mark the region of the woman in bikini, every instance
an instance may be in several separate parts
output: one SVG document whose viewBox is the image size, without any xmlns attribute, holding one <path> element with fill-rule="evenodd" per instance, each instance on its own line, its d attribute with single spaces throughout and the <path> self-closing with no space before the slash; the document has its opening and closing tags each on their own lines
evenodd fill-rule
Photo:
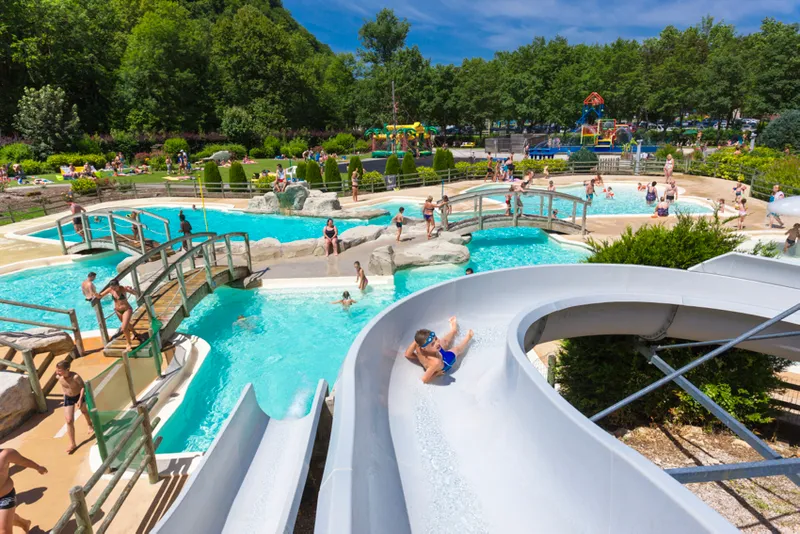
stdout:
<svg viewBox="0 0 800 534">
<path fill-rule="evenodd" d="M 132 339 L 134 336 L 130 322 L 133 314 L 133 310 L 127 299 L 129 294 L 139 296 L 138 292 L 134 289 L 128 286 L 122 286 L 117 279 L 112 279 L 108 286 L 100 295 L 100 299 L 110 294 L 114 302 L 114 310 L 121 323 L 120 329 L 126 341 L 126 347 L 127 351 L 132 351 Z"/>
<path fill-rule="evenodd" d="M 325 254 L 328 258 L 330 249 L 332 247 L 335 256 L 338 256 L 338 229 L 334 224 L 333 219 L 329 218 L 323 231 Z"/>
<path fill-rule="evenodd" d="M 553 181 L 549 181 L 548 190 L 549 191 L 556 191 L 556 188 Z"/>
<path fill-rule="evenodd" d="M 657 182 L 653 181 L 650 185 L 647 186 L 645 199 L 648 205 L 652 205 L 656 201 L 657 197 L 657 190 L 656 186 Z"/>
<path fill-rule="evenodd" d="M 742 230 L 745 228 L 744 223 L 747 213 L 746 198 L 741 198 L 738 209 L 738 216 L 739 214 L 738 223 L 738 230 Z"/>
<path fill-rule="evenodd" d="M 424 204 L 423 209 L 423 216 L 426 223 L 427 239 L 430 240 L 435 226 L 434 209 L 441 207 L 442 204 L 433 204 L 433 196 L 428 196 Z"/>
</svg>

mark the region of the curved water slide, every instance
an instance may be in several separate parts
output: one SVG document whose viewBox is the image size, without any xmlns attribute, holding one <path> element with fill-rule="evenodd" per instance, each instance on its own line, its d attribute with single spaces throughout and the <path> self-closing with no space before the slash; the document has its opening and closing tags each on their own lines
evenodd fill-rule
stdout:
<svg viewBox="0 0 800 534">
<path fill-rule="evenodd" d="M 653 340 L 666 336 L 699 341 L 733 338 L 800 302 L 796 284 L 798 268 L 770 260 L 729 255 L 685 271 L 636 266 L 586 264 L 530 267 L 467 276 L 421 291 L 391 306 L 371 322 L 353 343 L 337 382 L 334 424 L 318 505 L 315 530 L 318 534 L 435 532 L 440 533 L 606 532 L 611 533 L 736 532 L 735 528 L 660 468 L 601 429 L 567 403 L 532 366 L 526 353 L 539 343 L 571 337 L 610 334 L 638 335 Z M 449 374 L 426 386 L 421 382 L 422 369 L 402 356 L 417 329 L 426 327 L 443 335 L 450 315 L 457 315 L 462 329 L 474 328 L 476 338 L 466 355 Z M 741 347 L 796 360 L 800 359 L 800 338 L 789 337 L 740 343 Z M 795 330 L 800 319 L 797 313 L 761 333 Z"/>
</svg>

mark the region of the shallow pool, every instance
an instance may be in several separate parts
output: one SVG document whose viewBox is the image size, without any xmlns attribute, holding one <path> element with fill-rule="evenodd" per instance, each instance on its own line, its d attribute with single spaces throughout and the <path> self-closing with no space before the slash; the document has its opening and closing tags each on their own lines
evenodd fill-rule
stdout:
<svg viewBox="0 0 800 534">
<path fill-rule="evenodd" d="M 75 309 L 79 324 L 82 330 L 93 330 L 98 328 L 94 307 L 85 301 L 80 287 L 90 270 L 97 273 L 96 286 L 99 290 L 112 278 L 117 274 L 116 265 L 128 256 L 121 253 L 107 253 L 66 264 L 30 269 L 0 276 L 0 298 L 64 309 Z M 50 323 L 69 325 L 68 315 L 9 306 L 0 304 L 0 316 L 4 316 Z M 0 330 L 22 330 L 32 327 L 13 323 L 0 322 Z M 116 328 L 119 324 L 116 317 L 112 315 L 108 320 L 108 326 Z M 107 314 L 113 310 L 109 300 L 104 307 Z"/>
<path fill-rule="evenodd" d="M 170 221 L 171 234 L 173 238 L 180 235 L 178 214 L 182 211 L 192 226 L 194 232 L 210 231 L 219 234 L 230 232 L 247 231 L 251 240 L 258 240 L 267 237 L 275 238 L 283 242 L 310 238 L 321 237 L 325 219 L 312 217 L 254 214 L 216 209 L 207 209 L 205 219 L 202 210 L 183 209 L 172 207 L 150 207 L 147 211 L 166 218 Z M 163 225 L 153 219 L 144 217 L 142 222 L 148 225 L 144 236 L 160 242 L 166 241 Z M 388 224 L 390 220 L 389 215 L 370 221 L 347 219 L 335 220 L 340 232 L 356 226 L 368 224 Z M 55 227 L 32 234 L 31 236 L 58 240 L 58 234 Z M 77 242 L 80 240 L 71 223 L 63 226 L 65 237 L 68 241 Z M 105 232 L 99 231 L 93 232 L 96 238 L 107 234 L 108 222 L 102 219 L 99 223 L 92 223 L 92 228 L 106 228 Z M 130 232 L 123 221 L 115 224 L 120 232 Z M 126 210 L 114 210 L 124 214 Z"/>
<path fill-rule="evenodd" d="M 614 194 L 614 199 L 607 199 L 602 187 L 598 187 L 592 204 L 587 208 L 587 215 L 644 215 L 654 213 L 655 206 L 646 204 L 644 191 L 637 191 L 636 184 L 611 183 Z M 681 201 L 679 195 L 679 200 L 671 205 L 670 213 L 678 211 L 686 213 L 703 214 L 709 214 L 714 211 L 710 206 L 689 201 Z M 571 218 L 572 202 L 561 199 L 554 199 L 553 208 L 558 210 L 558 218 Z M 489 197 L 501 203 L 505 203 L 505 194 L 509 189 L 509 184 L 488 184 L 484 186 L 479 186 L 471 190 L 497 189 L 504 193 Z M 585 188 L 579 184 L 570 186 L 558 187 L 556 191 L 585 199 Z M 523 208 L 523 213 L 538 213 L 540 206 L 539 199 L 532 199 Z M 662 184 L 657 186 L 660 195 L 665 191 Z M 579 219 L 582 213 L 579 205 L 577 215 Z M 545 202 L 544 214 L 547 215 L 547 206 Z"/>
<path fill-rule="evenodd" d="M 393 302 L 423 288 L 464 274 L 465 267 L 471 266 L 477 272 L 517 266 L 550 263 L 575 263 L 587 255 L 586 251 L 577 247 L 561 246 L 536 229 L 495 229 L 475 233 L 473 242 L 469 246 L 472 256 L 470 264 L 456 267 L 435 267 L 401 271 L 395 274 L 395 288 L 373 288 L 364 297 L 351 289 L 357 302 L 349 312 L 329 303 L 340 298 L 342 289 L 319 290 L 247 291 L 222 288 L 204 300 L 181 326 L 181 330 L 202 336 L 213 348 L 194 379 L 181 406 L 160 431 L 164 439 L 159 449 L 162 453 L 206 450 L 239 398 L 242 388 L 249 382 L 253 383 L 260 406 L 273 416 L 280 418 L 302 416 L 308 411 L 316 383 L 321 377 L 333 385 L 350 345 L 363 327 L 377 314 Z M 238 315 L 245 315 L 245 321 L 236 323 Z"/>
</svg>

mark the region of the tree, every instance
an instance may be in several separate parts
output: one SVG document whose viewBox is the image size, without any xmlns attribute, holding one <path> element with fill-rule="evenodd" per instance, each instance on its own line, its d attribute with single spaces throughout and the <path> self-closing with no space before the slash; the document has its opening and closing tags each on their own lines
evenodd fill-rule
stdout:
<svg viewBox="0 0 800 534">
<path fill-rule="evenodd" d="M 401 170 L 400 163 L 398 158 L 396 154 L 392 154 L 387 158 L 384 175 L 399 175 Z"/>
<path fill-rule="evenodd" d="M 241 163 L 237 161 L 231 163 L 229 174 L 229 184 L 247 184 L 248 182 L 246 174 L 244 169 Z"/>
<path fill-rule="evenodd" d="M 254 146 L 260 136 L 252 116 L 246 109 L 238 106 L 232 106 L 225 109 L 222 115 L 221 130 L 230 140 L 249 146 Z"/>
<path fill-rule="evenodd" d="M 189 152 L 190 148 L 188 142 L 184 139 L 180 137 L 174 137 L 165 140 L 163 144 L 163 151 L 172 158 L 174 159 L 177 154 L 181 151 Z"/>
<path fill-rule="evenodd" d="M 328 158 L 325 163 L 325 167 L 324 182 L 327 184 L 332 184 L 341 183 L 341 176 L 338 168 L 338 164 L 335 158 Z"/>
<path fill-rule="evenodd" d="M 376 14 L 375 20 L 365 20 L 359 31 L 359 39 L 363 47 L 358 53 L 365 62 L 381 65 L 387 64 L 393 57 L 395 53 L 404 47 L 406 38 L 410 29 L 410 23 L 405 19 L 399 20 L 392 9 L 385 8 Z"/>
<path fill-rule="evenodd" d="M 204 167 L 203 182 L 209 192 L 218 192 L 222 190 L 222 178 L 217 164 L 212 160 L 206 163 Z"/>
<path fill-rule="evenodd" d="M 271 158 L 277 156 L 280 152 L 281 144 L 280 140 L 273 136 L 268 136 L 263 140 L 263 145 L 266 153 L 266 157 Z"/>
<path fill-rule="evenodd" d="M 120 112 L 119 123 L 134 131 L 161 131 L 200 130 L 207 119 L 211 109 L 205 91 L 209 80 L 206 48 L 208 39 L 200 22 L 190 18 L 187 10 L 178 4 L 165 0 L 156 4 L 154 10 L 144 14 L 140 21 L 131 32 L 118 74 L 117 96 Z"/>
<path fill-rule="evenodd" d="M 411 152 L 407 151 L 404 156 L 402 161 L 401 170 L 401 174 L 404 176 L 409 176 L 417 174 L 417 170 L 414 158 Z"/>
<path fill-rule="evenodd" d="M 448 167 L 447 150 L 442 148 L 436 150 L 434 154 L 433 165 L 433 170 L 438 172 L 439 171 L 446 170 Z"/>
<path fill-rule="evenodd" d="M 763 144 L 769 147 L 781 150 L 787 147 L 794 149 L 800 149 L 800 110 L 793 110 L 783 114 L 769 123 L 764 130 L 760 139 Z"/>
<path fill-rule="evenodd" d="M 24 93 L 18 104 L 18 111 L 15 117 L 15 126 L 22 136 L 30 141 L 34 152 L 39 158 L 43 159 L 53 153 L 67 150 L 78 138 L 80 134 L 80 124 L 76 105 L 69 106 L 63 89 L 47 85 L 38 90 L 31 88 L 25 88 Z"/>
<path fill-rule="evenodd" d="M 323 182 L 322 176 L 320 170 L 320 166 L 313 160 L 309 160 L 307 164 L 306 173 L 305 178 L 308 183 L 313 184 L 318 184 Z"/>
<path fill-rule="evenodd" d="M 363 177 L 364 173 L 363 165 L 361 160 L 359 156 L 352 156 L 348 164 L 348 170 L 347 168 L 348 177 L 352 176 L 352 173 L 357 169 L 359 177 Z"/>
<path fill-rule="evenodd" d="M 749 37 L 744 46 L 749 62 L 750 83 L 748 90 L 748 110 L 757 116 L 761 116 L 786 110 L 800 108 L 800 78 L 797 74 L 800 69 L 800 23 L 785 24 L 768 17 L 762 22 L 761 31 Z"/>
</svg>

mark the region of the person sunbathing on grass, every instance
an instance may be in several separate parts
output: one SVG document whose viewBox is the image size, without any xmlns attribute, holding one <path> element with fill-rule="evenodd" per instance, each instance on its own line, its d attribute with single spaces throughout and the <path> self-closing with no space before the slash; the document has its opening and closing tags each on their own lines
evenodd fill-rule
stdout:
<svg viewBox="0 0 800 534">
<path fill-rule="evenodd" d="M 473 330 L 469 330 L 464 340 L 450 350 L 458 330 L 458 324 L 455 316 L 450 318 L 450 331 L 441 339 L 437 337 L 435 332 L 425 329 L 418 330 L 414 336 L 414 340 L 405 351 L 405 357 L 412 361 L 416 360 L 426 369 L 421 379 L 426 384 L 431 382 L 435 377 L 442 376 L 450 371 L 459 358 L 463 356 L 474 335 Z"/>
</svg>

